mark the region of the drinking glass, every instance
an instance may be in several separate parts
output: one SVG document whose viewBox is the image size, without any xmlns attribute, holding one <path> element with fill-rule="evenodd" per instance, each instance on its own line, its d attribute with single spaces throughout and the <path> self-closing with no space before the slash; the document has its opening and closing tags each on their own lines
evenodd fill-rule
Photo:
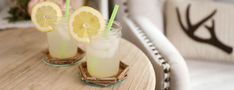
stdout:
<svg viewBox="0 0 234 90">
<path fill-rule="evenodd" d="M 87 55 L 87 68 L 90 75 L 95 77 L 98 78 L 102 78 L 116 76 L 114 75 L 118 74 L 119 68 L 119 62 L 120 64 L 119 55 L 119 49 L 121 37 L 121 31 L 122 27 L 121 26 L 118 22 L 114 22 L 112 27 L 109 32 L 105 36 L 105 31 L 102 32 L 97 35 L 98 36 L 91 37 L 90 43 L 87 45 L 86 49 Z"/>
<path fill-rule="evenodd" d="M 61 18 L 58 23 L 53 26 L 53 31 L 47 33 L 47 36 L 49 48 L 49 53 L 51 57 L 57 59 L 57 60 L 62 59 L 60 60 L 73 57 L 77 54 L 77 47 L 78 49 L 77 43 L 71 36 L 68 29 L 68 20 L 65 18 Z"/>
</svg>

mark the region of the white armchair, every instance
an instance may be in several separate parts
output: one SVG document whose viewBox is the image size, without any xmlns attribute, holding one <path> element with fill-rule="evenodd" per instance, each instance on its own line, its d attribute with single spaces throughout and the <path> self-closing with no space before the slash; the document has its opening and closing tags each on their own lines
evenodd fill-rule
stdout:
<svg viewBox="0 0 234 90">
<path fill-rule="evenodd" d="M 146 0 L 148 1 L 140 0 L 114 0 L 114 3 L 116 3 L 120 5 L 120 11 L 118 16 L 118 20 L 122 23 L 124 29 L 123 30 L 123 37 L 130 41 L 136 45 L 144 51 L 150 59 L 154 67 L 156 75 L 156 90 L 190 90 L 189 83 L 189 79 L 188 70 L 185 62 L 183 58 L 175 48 L 163 34 L 162 32 L 163 30 L 163 25 L 162 8 L 163 0 Z"/>
<path fill-rule="evenodd" d="M 118 16 L 118 21 L 120 21 L 124 27 L 123 32 L 123 37 L 130 41 L 142 49 L 145 53 L 150 59 L 154 67 L 156 75 L 156 90 L 192 90 L 211 90 L 209 89 L 216 90 L 232 90 L 234 86 L 234 77 L 233 79 L 234 72 L 234 68 L 233 63 L 226 63 L 222 61 L 217 62 L 213 61 L 206 61 L 200 57 L 198 57 L 195 59 L 188 58 L 184 59 L 171 43 L 164 35 L 164 30 L 163 25 L 167 25 L 163 22 L 164 18 L 163 13 L 167 10 L 163 8 L 164 2 L 169 0 L 146 0 L 148 1 L 142 0 L 114 0 L 114 2 L 120 5 L 121 9 Z M 224 5 L 224 1 L 229 2 L 232 0 L 205 0 L 210 2 L 214 1 L 219 2 Z M 227 38 L 231 41 L 233 41 L 232 35 L 230 36 L 226 36 L 222 36 Z M 204 0 L 176 0 L 179 1 L 206 1 Z M 174 39 L 173 45 L 175 42 L 179 42 L 180 39 Z M 230 23 L 227 24 L 225 23 L 226 26 L 234 26 Z M 228 18 L 228 20 L 233 21 L 232 19 Z M 231 17 L 232 14 L 227 14 Z M 232 5 L 228 3 L 230 7 Z M 175 18 L 174 16 L 169 18 Z M 189 65 L 187 66 L 185 62 Z M 170 27 L 172 28 L 171 30 L 175 29 Z M 171 0 L 169 1 L 175 1 Z"/>
</svg>

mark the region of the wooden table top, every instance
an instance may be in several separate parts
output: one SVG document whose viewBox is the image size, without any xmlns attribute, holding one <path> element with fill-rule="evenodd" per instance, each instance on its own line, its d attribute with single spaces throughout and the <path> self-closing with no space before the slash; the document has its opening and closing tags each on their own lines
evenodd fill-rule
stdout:
<svg viewBox="0 0 234 90">
<path fill-rule="evenodd" d="M 150 62 L 146 56 L 137 47 L 125 40 L 121 40 L 120 53 L 121 51 L 120 59 L 124 62 L 130 66 L 130 70 L 128 74 L 128 78 L 122 82 L 116 84 L 112 86 L 106 87 L 102 87 L 92 86 L 88 85 L 80 80 L 80 77 L 78 68 L 78 64 L 73 66 L 65 67 L 56 67 L 50 66 L 42 62 L 43 52 L 47 47 L 46 35 L 33 29 L 19 29 L 15 30 L 10 30 L 0 31 L 0 43 L 1 41 L 0 48 L 0 90 L 101 90 L 108 90 L 112 89 L 117 90 L 154 90 L 156 84 L 155 75 L 153 68 Z"/>
</svg>

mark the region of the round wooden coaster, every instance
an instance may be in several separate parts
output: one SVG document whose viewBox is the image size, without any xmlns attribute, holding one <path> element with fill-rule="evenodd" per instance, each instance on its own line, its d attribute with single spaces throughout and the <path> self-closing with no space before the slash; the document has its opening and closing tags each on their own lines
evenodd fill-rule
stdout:
<svg viewBox="0 0 234 90">
<path fill-rule="evenodd" d="M 49 64 L 56 65 L 70 65 L 74 64 L 78 61 L 82 59 L 84 57 L 85 53 L 84 51 L 78 48 L 77 51 L 77 52 L 76 56 L 70 58 L 60 59 L 51 57 L 48 50 L 45 52 L 44 51 L 45 56 L 44 61 L 45 62 Z"/>
<path fill-rule="evenodd" d="M 125 80 L 127 78 L 127 74 L 129 70 L 129 66 L 122 62 L 120 62 L 120 67 L 119 71 L 117 75 L 113 77 L 103 78 L 97 78 L 93 77 L 88 73 L 87 68 L 87 62 L 82 62 L 79 66 L 80 73 L 82 77 L 81 76 L 81 80 L 86 81 L 84 82 L 91 83 L 97 85 L 103 86 L 107 86 L 117 83 L 119 81 Z"/>
</svg>

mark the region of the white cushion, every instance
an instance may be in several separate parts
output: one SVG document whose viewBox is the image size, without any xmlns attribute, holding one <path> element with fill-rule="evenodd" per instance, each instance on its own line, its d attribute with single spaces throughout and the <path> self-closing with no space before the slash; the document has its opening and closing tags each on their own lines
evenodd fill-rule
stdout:
<svg viewBox="0 0 234 90">
<path fill-rule="evenodd" d="M 187 62 L 190 74 L 191 81 L 190 85 L 191 85 L 192 90 L 233 90 L 234 88 L 234 63 L 217 62 L 213 62 L 202 60 L 188 60 L 185 62 Z"/>
<path fill-rule="evenodd" d="M 181 53 L 184 57 L 189 58 L 213 60 L 232 61 L 234 61 L 234 50 L 233 52 L 234 44 L 234 24 L 233 26 L 234 20 L 233 16 L 234 14 L 234 10 L 233 12 L 234 6 L 231 4 L 223 3 L 210 1 L 206 1 L 196 0 L 198 1 L 190 0 L 168 0 L 166 10 L 166 34 L 168 38 L 175 46 Z M 210 27 L 214 26 L 214 29 L 209 29 L 215 31 L 215 35 L 220 43 L 221 43 L 227 47 L 229 47 L 227 49 L 223 48 L 218 48 L 218 46 L 223 46 L 217 44 L 218 42 L 209 41 L 201 42 L 195 38 L 192 38 L 192 36 L 196 36 L 200 39 L 208 39 L 212 36 L 210 32 L 205 26 Z M 188 31 L 192 31 L 193 27 L 189 28 L 188 29 L 189 25 L 187 19 L 186 21 L 187 16 L 186 14 L 188 10 L 190 15 L 189 17 L 192 25 L 193 26 L 207 17 L 213 13 L 213 16 L 200 25 L 199 26 L 195 31 L 194 33 L 190 33 L 188 34 L 184 32 Z M 178 22 L 181 20 L 182 25 Z M 180 20 L 178 16 L 182 17 L 181 18 Z M 182 28 L 182 26 L 183 25 L 185 29 Z M 215 14 L 215 10 L 217 10 L 216 12 Z M 211 22 L 214 21 L 214 23 Z M 226 50 L 228 51 L 223 51 Z"/>
</svg>

